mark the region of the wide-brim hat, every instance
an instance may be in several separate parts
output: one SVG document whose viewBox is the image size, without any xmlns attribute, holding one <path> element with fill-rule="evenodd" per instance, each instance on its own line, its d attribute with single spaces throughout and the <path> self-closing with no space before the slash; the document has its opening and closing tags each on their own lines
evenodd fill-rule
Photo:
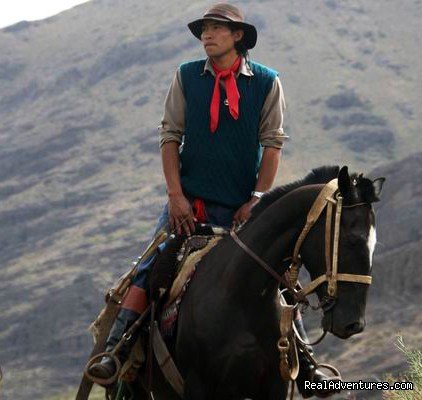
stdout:
<svg viewBox="0 0 422 400">
<path fill-rule="evenodd" d="M 188 26 L 194 36 L 201 40 L 202 26 L 205 20 L 213 20 L 227 23 L 236 28 L 241 29 L 245 32 L 242 41 L 247 49 L 251 49 L 255 46 L 257 39 L 257 32 L 255 27 L 251 24 L 244 22 L 244 16 L 240 9 L 232 5 L 224 3 L 220 3 L 216 4 L 206 11 L 202 18 L 189 23 Z"/>
</svg>

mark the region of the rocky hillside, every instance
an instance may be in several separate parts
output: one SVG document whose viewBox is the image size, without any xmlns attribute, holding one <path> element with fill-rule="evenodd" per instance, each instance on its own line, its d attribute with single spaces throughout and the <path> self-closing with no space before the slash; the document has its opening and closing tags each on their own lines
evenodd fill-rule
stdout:
<svg viewBox="0 0 422 400">
<path fill-rule="evenodd" d="M 2 393 L 4 399 L 42 398 L 69 390 L 77 383 L 91 343 L 86 327 L 100 308 L 104 289 L 127 268 L 149 237 L 158 212 L 166 198 L 160 166 L 156 129 L 161 117 L 163 100 L 177 64 L 204 55 L 199 42 L 188 32 L 185 23 L 201 15 L 209 3 L 204 1 L 144 2 L 132 0 L 95 0 L 40 22 L 22 22 L 0 30 L 0 264 L 0 362 L 4 375 Z M 419 168 L 421 164 L 420 110 L 421 32 L 418 28 L 422 12 L 421 1 L 375 0 L 371 2 L 356 0 L 287 1 L 265 0 L 254 2 L 245 1 L 239 3 L 259 31 L 259 42 L 251 57 L 280 71 L 287 102 L 285 129 L 290 138 L 286 144 L 278 184 L 298 178 L 312 168 L 324 164 L 347 164 L 353 169 L 387 177 L 383 201 L 377 206 L 379 225 L 374 284 L 368 318 L 368 332 L 376 332 L 375 336 L 362 335 L 340 346 L 355 356 L 342 361 L 345 376 L 360 378 L 363 364 L 378 376 L 401 368 L 403 361 L 391 344 L 398 329 L 413 343 L 417 343 L 421 281 L 417 271 L 421 245 L 421 200 Z"/>
</svg>

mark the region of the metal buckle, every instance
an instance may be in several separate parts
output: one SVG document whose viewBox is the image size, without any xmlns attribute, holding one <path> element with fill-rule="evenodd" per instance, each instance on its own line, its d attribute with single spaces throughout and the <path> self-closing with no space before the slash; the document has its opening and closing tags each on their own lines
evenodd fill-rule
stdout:
<svg viewBox="0 0 422 400">
<path fill-rule="evenodd" d="M 287 352 L 290 347 L 290 343 L 288 339 L 285 337 L 284 339 L 283 337 L 278 340 L 277 345 L 279 351 L 285 353 L 283 352 Z"/>
<path fill-rule="evenodd" d="M 324 297 L 320 303 L 319 306 L 324 312 L 327 312 L 333 308 L 336 302 L 336 298 L 328 295 L 326 296 L 324 296 Z"/>
</svg>

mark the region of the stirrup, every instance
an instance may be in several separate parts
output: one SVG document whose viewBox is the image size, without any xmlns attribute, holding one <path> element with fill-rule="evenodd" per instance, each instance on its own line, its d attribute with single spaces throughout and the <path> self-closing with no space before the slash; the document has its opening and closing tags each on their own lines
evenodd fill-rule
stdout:
<svg viewBox="0 0 422 400">
<path fill-rule="evenodd" d="M 106 387 L 114 383 L 117 379 L 119 375 L 121 368 L 121 363 L 116 355 L 111 352 L 104 352 L 96 355 L 91 358 L 88 362 L 84 370 L 84 373 L 87 378 L 93 382 L 105 387 Z M 111 358 L 115 365 L 115 372 L 113 376 L 107 379 L 97 377 L 93 375 L 89 372 L 90 367 L 96 363 L 101 361 L 102 357 L 107 357 Z"/>
<path fill-rule="evenodd" d="M 333 376 L 327 377 L 331 380 L 335 380 L 337 379 L 341 381 L 342 381 L 342 377 L 341 374 L 338 369 L 333 366 L 329 364 L 324 363 L 320 363 L 322 364 L 319 364 L 311 370 L 311 379 L 312 383 L 314 380 L 315 373 L 318 369 L 319 370 L 325 369 L 331 371 L 333 374 Z"/>
</svg>

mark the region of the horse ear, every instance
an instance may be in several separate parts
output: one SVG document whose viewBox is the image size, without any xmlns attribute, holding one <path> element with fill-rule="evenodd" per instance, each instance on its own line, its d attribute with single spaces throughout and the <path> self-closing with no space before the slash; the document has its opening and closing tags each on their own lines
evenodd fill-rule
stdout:
<svg viewBox="0 0 422 400">
<path fill-rule="evenodd" d="M 385 179 L 384 177 L 380 177 L 382 178 L 378 178 L 372 181 L 374 192 L 374 199 L 373 201 L 375 202 L 380 200 L 379 196 L 380 196 Z"/>
<path fill-rule="evenodd" d="M 343 166 L 340 170 L 338 176 L 338 185 L 340 192 L 343 197 L 345 197 L 350 194 L 351 184 L 350 177 L 348 172 L 348 168 L 347 166 Z"/>
</svg>

